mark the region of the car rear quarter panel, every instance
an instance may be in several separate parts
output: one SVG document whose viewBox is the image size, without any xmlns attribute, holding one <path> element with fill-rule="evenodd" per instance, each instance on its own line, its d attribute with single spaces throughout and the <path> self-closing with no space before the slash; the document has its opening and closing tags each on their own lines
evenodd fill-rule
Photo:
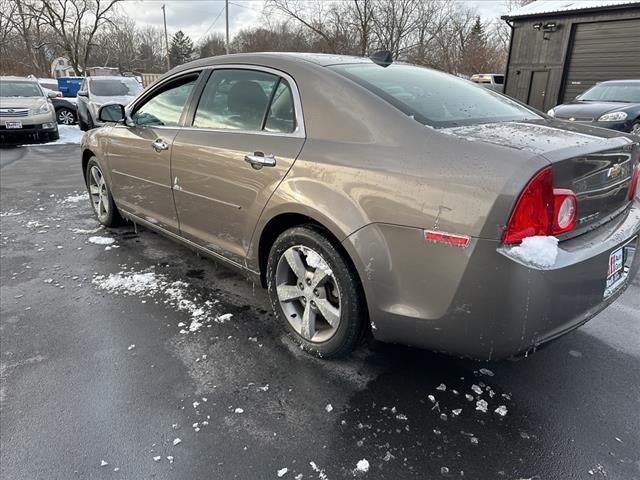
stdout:
<svg viewBox="0 0 640 480">
<path fill-rule="evenodd" d="M 499 238 L 513 202 L 513 198 L 534 173 L 548 164 L 546 160 L 529 152 L 455 137 L 421 125 L 361 87 L 324 68 L 302 66 L 295 71 L 288 70 L 298 84 L 302 100 L 307 140 L 292 169 L 269 201 L 257 226 L 247 260 L 252 270 L 257 267 L 257 246 L 262 230 L 271 218 L 290 209 L 307 215 L 324 224 L 340 240 L 370 223 L 384 223 L 411 227 L 435 229 L 477 237 Z"/>
</svg>

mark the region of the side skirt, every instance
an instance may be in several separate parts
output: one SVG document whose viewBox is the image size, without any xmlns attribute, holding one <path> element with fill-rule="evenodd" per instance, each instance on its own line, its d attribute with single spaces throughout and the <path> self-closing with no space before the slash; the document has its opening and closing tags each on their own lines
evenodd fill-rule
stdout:
<svg viewBox="0 0 640 480">
<path fill-rule="evenodd" d="M 121 209 L 119 209 L 124 218 L 136 224 L 139 224 L 150 230 L 155 231 L 170 239 L 175 241 L 217 262 L 221 263 L 225 266 L 229 267 L 246 277 L 249 281 L 256 282 L 260 282 L 260 273 L 252 270 L 217 253 L 199 245 L 187 239 L 169 231 Z"/>
</svg>

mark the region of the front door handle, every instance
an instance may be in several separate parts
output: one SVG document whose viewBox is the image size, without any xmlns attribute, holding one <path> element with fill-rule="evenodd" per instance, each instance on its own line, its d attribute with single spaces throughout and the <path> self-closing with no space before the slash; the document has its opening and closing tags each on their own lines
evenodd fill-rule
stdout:
<svg viewBox="0 0 640 480">
<path fill-rule="evenodd" d="M 246 162 L 250 164 L 254 169 L 258 170 L 264 167 L 272 167 L 276 166 L 276 160 L 273 154 L 266 155 L 262 152 L 256 152 L 252 153 L 247 153 L 244 158 Z"/>
<path fill-rule="evenodd" d="M 151 145 L 156 152 L 158 152 L 166 150 L 169 148 L 168 144 L 162 140 L 163 139 L 157 138 Z"/>
</svg>

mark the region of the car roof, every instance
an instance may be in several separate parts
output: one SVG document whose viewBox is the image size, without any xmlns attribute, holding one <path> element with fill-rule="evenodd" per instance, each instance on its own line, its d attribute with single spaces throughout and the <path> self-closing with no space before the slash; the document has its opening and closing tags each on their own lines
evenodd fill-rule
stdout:
<svg viewBox="0 0 640 480">
<path fill-rule="evenodd" d="M 128 77 L 117 75 L 103 75 L 101 76 L 90 76 L 86 77 L 86 79 L 91 80 L 110 80 L 114 79 L 133 78 L 135 77 Z"/>
<path fill-rule="evenodd" d="M 37 80 L 29 78 L 16 76 L 0 76 L 0 81 L 5 81 L 9 80 L 14 81 L 20 81 L 27 82 L 38 83 Z"/>
<path fill-rule="evenodd" d="M 599 82 L 597 85 L 608 84 L 627 84 L 640 85 L 640 79 L 629 79 L 625 80 L 612 80 Z"/>
<path fill-rule="evenodd" d="M 200 67 L 206 67 L 224 64 L 232 64 L 236 63 L 259 64 L 263 61 L 265 65 L 275 61 L 284 66 L 289 62 L 291 66 L 303 62 L 307 64 L 314 64 L 320 67 L 339 64 L 372 63 L 372 60 L 367 57 L 350 56 L 331 54 L 309 53 L 279 52 L 260 52 L 258 53 L 245 53 L 215 56 L 196 60 L 180 65 L 167 72 L 169 74 L 178 73 L 178 72 Z"/>
</svg>

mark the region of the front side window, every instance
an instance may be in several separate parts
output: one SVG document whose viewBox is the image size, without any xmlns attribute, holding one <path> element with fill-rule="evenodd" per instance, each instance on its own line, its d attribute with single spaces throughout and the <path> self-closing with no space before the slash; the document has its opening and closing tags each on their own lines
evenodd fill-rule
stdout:
<svg viewBox="0 0 640 480">
<path fill-rule="evenodd" d="M 115 77 L 112 79 L 95 79 L 91 80 L 89 88 L 92 95 L 97 96 L 136 96 L 142 91 L 142 87 L 135 78 L 125 77 Z"/>
<path fill-rule="evenodd" d="M 132 116 L 134 123 L 141 126 L 178 126 L 182 112 L 197 79 L 194 75 L 170 85 L 159 93 L 152 97 L 136 110 Z"/>
<path fill-rule="evenodd" d="M 3 80 L 0 83 L 0 97 L 40 97 L 44 96 L 43 92 L 38 84 L 36 82 Z"/>
<path fill-rule="evenodd" d="M 276 75 L 259 71 L 251 70 L 222 69 L 213 71 L 206 85 L 197 108 L 193 124 L 194 127 L 205 128 L 250 131 L 292 132 L 295 127 L 292 96 L 288 83 Z"/>
<path fill-rule="evenodd" d="M 531 110 L 509 99 L 490 90 L 476 86 L 472 83 L 454 76 L 430 69 L 401 64 L 393 64 L 385 68 L 372 64 L 348 64 L 329 67 L 362 86 L 391 104 L 420 123 L 437 128 L 443 128 L 503 121 L 516 121 L 542 118 Z"/>
</svg>

